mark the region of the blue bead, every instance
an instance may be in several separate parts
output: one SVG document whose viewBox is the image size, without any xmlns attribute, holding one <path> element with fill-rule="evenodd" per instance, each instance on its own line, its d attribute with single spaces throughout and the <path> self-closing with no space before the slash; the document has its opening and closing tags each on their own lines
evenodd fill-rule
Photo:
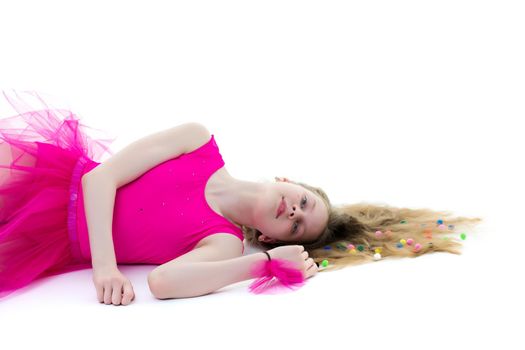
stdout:
<svg viewBox="0 0 525 350">
<path fill-rule="evenodd" d="M 443 220 L 439 219 L 438 221 L 437 219 L 437 224 L 439 225 L 443 224 Z"/>
<path fill-rule="evenodd" d="M 397 243 L 396 247 L 397 245 L 397 248 L 403 248 L 403 244 L 401 243 Z"/>
<path fill-rule="evenodd" d="M 331 246 L 328 245 L 323 248 L 326 250 L 331 250 Z"/>
</svg>

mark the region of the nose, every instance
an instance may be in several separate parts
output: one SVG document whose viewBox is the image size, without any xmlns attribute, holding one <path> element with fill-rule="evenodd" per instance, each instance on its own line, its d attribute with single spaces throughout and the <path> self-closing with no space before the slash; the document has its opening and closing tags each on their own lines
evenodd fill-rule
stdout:
<svg viewBox="0 0 525 350">
<path fill-rule="evenodd" d="M 297 216 L 297 213 L 295 213 L 295 209 L 299 207 L 295 204 L 293 205 L 292 206 L 291 211 L 289 215 L 290 216 L 293 218 Z M 301 214 L 302 216 L 302 211 Z M 300 213 L 300 210 L 299 211 Z"/>
</svg>

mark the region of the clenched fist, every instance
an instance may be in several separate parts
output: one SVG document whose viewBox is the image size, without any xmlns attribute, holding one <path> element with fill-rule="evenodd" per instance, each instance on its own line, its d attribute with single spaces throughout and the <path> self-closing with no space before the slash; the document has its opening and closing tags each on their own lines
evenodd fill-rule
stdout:
<svg viewBox="0 0 525 350">
<path fill-rule="evenodd" d="M 318 272 L 318 267 L 312 258 L 308 258 L 308 252 L 303 249 L 305 248 L 301 245 L 284 245 L 286 246 L 281 246 L 268 250 L 267 252 L 272 259 L 282 259 L 290 261 L 295 265 L 297 269 L 301 270 L 305 279 L 306 279 L 314 275 Z"/>
<path fill-rule="evenodd" d="M 98 299 L 100 303 L 119 305 L 128 305 L 134 298 L 134 293 L 132 285 L 129 279 L 120 272 L 116 266 L 104 266 L 93 268 L 93 281 L 95 285 Z"/>
</svg>

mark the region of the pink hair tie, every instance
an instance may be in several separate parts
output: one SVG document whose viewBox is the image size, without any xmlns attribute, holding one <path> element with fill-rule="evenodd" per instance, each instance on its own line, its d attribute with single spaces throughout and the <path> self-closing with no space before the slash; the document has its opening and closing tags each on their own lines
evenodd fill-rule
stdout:
<svg viewBox="0 0 525 350">
<path fill-rule="evenodd" d="M 301 270 L 294 268 L 292 262 L 282 259 L 271 259 L 270 255 L 265 251 L 262 251 L 268 256 L 268 260 L 255 262 L 251 268 L 250 273 L 253 278 L 257 278 L 249 287 L 249 291 L 253 293 L 258 294 L 270 289 L 274 284 L 274 276 L 277 280 L 276 286 L 280 285 L 290 289 L 298 288 L 304 286 L 305 279 Z"/>
</svg>

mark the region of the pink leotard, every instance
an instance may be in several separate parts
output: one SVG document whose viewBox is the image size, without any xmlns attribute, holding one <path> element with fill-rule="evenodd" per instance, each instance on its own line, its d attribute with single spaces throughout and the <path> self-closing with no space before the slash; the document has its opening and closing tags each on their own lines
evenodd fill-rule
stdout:
<svg viewBox="0 0 525 350">
<path fill-rule="evenodd" d="M 204 197 L 206 183 L 213 173 L 225 165 L 214 137 L 213 133 L 208 142 L 195 150 L 159 164 L 133 181 L 117 189 L 115 199 L 112 228 L 114 246 L 117 263 L 133 263 L 162 264 L 188 252 L 203 238 L 218 233 L 227 233 L 237 236 L 242 242 L 244 237 L 242 230 L 212 209 Z M 76 209 L 76 224 L 71 235 L 73 242 L 77 249 L 77 258 L 90 261 L 91 256 L 87 226 L 83 202 L 82 185 L 79 180 L 77 193 L 78 199 Z M 101 163 L 88 159 L 81 173 L 87 173 Z"/>
</svg>

